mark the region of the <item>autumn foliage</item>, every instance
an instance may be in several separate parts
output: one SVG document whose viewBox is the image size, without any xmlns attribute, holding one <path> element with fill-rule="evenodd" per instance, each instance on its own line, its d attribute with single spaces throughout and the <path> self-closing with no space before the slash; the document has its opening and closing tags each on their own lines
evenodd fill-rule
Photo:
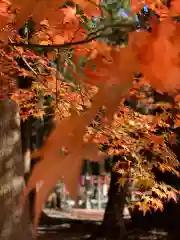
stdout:
<svg viewBox="0 0 180 240">
<path fill-rule="evenodd" d="M 120 102 L 121 98 L 133 93 L 128 91 L 136 85 L 133 77 L 136 72 L 144 74 L 140 84 L 149 84 L 158 91 L 166 91 L 173 95 L 180 89 L 179 52 L 179 41 L 180 23 L 172 17 L 179 15 L 180 9 L 178 1 L 171 1 L 171 6 L 166 6 L 163 2 L 158 0 L 138 1 L 132 0 L 128 16 L 133 16 L 136 12 L 140 11 L 145 4 L 156 13 L 149 20 L 150 31 L 143 29 L 136 31 L 133 21 L 122 20 L 120 27 L 128 29 L 128 43 L 126 47 L 112 45 L 103 41 L 108 34 L 106 30 L 110 28 L 102 24 L 101 19 L 108 19 L 109 13 L 105 11 L 99 1 L 73 0 L 73 7 L 63 6 L 67 1 L 49 0 L 34 1 L 0 0 L 0 30 L 1 48 L 0 57 L 1 75 L 0 82 L 4 85 L 1 89 L 1 97 L 4 98 L 11 93 L 13 99 L 19 104 L 21 116 L 25 119 L 29 116 L 42 117 L 46 111 L 41 100 L 46 96 L 53 96 L 52 104 L 57 122 L 56 128 L 47 140 L 43 148 L 33 154 L 42 158 L 35 167 L 25 189 L 24 198 L 38 185 L 35 210 L 35 225 L 37 225 L 42 206 L 50 190 L 61 176 L 66 184 L 72 198 L 77 199 L 77 183 L 84 157 L 98 161 L 103 158 L 99 153 L 99 143 L 108 145 L 108 154 L 116 154 L 115 145 L 119 154 L 126 156 L 131 152 L 136 153 L 134 163 L 134 173 L 136 181 L 140 170 L 139 166 L 144 169 L 146 178 L 151 179 L 155 184 L 151 171 L 152 166 L 144 166 L 141 149 L 152 148 L 157 153 L 166 155 L 165 157 L 161 156 L 163 160 L 168 156 L 169 162 L 157 163 L 161 169 L 170 167 L 171 171 L 175 171 L 176 158 L 167 147 L 165 143 L 166 138 L 175 139 L 171 136 L 159 137 L 154 132 L 158 124 L 165 124 L 160 117 L 141 116 L 135 113 Z M 94 131 L 88 127 L 103 106 L 105 110 L 105 117 L 100 124 L 101 131 Z M 30 18 L 34 21 L 35 31 L 27 38 L 20 36 L 19 31 Z M 27 76 L 32 78 L 32 85 L 30 89 L 23 90 L 14 85 L 16 76 L 26 78 Z M 95 29 L 87 27 L 88 21 L 95 17 L 100 19 Z M 137 133 L 138 141 L 129 135 L 129 131 Z M 36 49 L 42 47 L 45 51 L 40 54 Z M 18 58 L 22 59 L 25 67 L 20 66 Z M 57 60 L 57 66 L 50 65 L 53 60 Z M 74 82 L 66 81 L 70 75 Z M 120 113 L 115 113 L 120 104 Z M 176 114 L 176 122 L 179 126 L 179 119 Z M 8 87 L 10 83 L 14 89 Z M 57 68 L 61 66 L 62 72 Z M 80 8 L 82 12 L 78 12 Z M 111 124 L 114 115 L 114 120 Z"/>
</svg>

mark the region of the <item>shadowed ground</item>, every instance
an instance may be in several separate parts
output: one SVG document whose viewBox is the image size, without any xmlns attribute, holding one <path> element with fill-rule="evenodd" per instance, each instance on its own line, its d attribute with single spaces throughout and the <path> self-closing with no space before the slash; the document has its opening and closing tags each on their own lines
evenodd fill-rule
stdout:
<svg viewBox="0 0 180 240">
<path fill-rule="evenodd" d="M 44 210 L 47 215 L 43 214 L 41 218 L 38 233 L 38 240 L 51 240 L 49 239 L 56 240 L 76 240 L 91 239 L 90 237 L 92 234 L 97 232 L 102 220 L 103 216 L 103 211 L 81 210 L 76 209 L 71 212 L 64 212 L 53 210 Z M 126 219 L 128 227 L 128 240 L 166 240 L 166 233 L 159 231 L 143 232 L 134 228 L 132 231 L 131 227 L 130 220 Z M 97 239 L 102 240 L 107 240 L 104 238 L 93 238 L 93 240 Z"/>
</svg>

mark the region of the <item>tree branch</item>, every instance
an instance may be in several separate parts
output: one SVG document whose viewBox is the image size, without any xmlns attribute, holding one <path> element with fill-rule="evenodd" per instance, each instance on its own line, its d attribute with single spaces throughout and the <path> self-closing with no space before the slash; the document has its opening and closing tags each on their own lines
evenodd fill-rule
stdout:
<svg viewBox="0 0 180 240">
<path fill-rule="evenodd" d="M 10 46 L 27 48 L 31 49 L 38 48 L 42 48 L 50 50 L 64 48 L 72 47 L 73 46 L 85 44 L 99 38 L 106 37 L 110 36 L 112 34 L 112 30 L 110 33 L 102 33 L 109 29 L 115 28 L 126 29 L 127 33 L 128 32 L 135 30 L 135 26 L 131 23 L 132 24 L 119 23 L 115 23 L 117 24 L 111 24 L 101 27 L 95 31 L 90 33 L 86 39 L 74 42 L 68 42 L 63 44 L 49 45 L 44 45 L 28 43 L 29 44 L 21 43 L 14 43 L 10 42 L 9 44 Z"/>
<path fill-rule="evenodd" d="M 18 53 L 24 62 L 25 64 L 29 69 L 30 70 L 32 71 L 35 76 L 37 76 L 38 75 L 36 71 L 32 68 L 23 56 L 18 50 L 16 46 L 13 46 L 14 50 Z M 9 41 L 13 44 L 12 40 L 9 38 Z"/>
<path fill-rule="evenodd" d="M 98 38 L 98 36 L 94 36 L 94 37 L 87 39 L 75 42 L 68 42 L 63 44 L 49 45 L 44 45 L 28 43 L 29 44 L 21 43 L 9 43 L 8 45 L 17 47 L 30 48 L 28 49 L 40 48 L 44 48 L 50 50 L 52 50 L 62 48 L 67 48 L 72 46 L 84 44 L 89 42 Z"/>
</svg>

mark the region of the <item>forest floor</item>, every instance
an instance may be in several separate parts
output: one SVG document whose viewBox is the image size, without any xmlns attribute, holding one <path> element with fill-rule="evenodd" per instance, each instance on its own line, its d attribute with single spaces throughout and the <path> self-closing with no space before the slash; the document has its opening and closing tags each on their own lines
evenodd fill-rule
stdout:
<svg viewBox="0 0 180 240">
<path fill-rule="evenodd" d="M 74 209 L 70 211 L 60 211 L 52 209 L 45 209 L 44 212 L 49 218 L 49 219 L 43 216 L 41 222 L 40 220 L 40 224 L 38 234 L 38 240 L 77 240 L 86 239 L 91 236 L 92 233 L 97 231 L 98 227 L 101 223 L 103 218 L 104 212 L 105 211 L 99 210 L 90 210 Z"/>
<path fill-rule="evenodd" d="M 92 234 L 97 232 L 100 225 L 102 221 L 104 212 L 96 210 L 86 210 L 74 209 L 70 212 L 65 212 L 54 210 L 49 210 L 45 209 L 45 215 L 41 218 L 40 225 L 38 231 L 38 240 L 83 240 L 88 239 Z M 162 231 L 156 231 L 148 232 L 136 231 L 138 230 L 132 231 L 130 229 L 130 233 L 128 235 L 128 239 L 133 240 L 166 240 L 166 233 Z M 105 238 L 97 238 L 97 240 L 105 240 Z"/>
</svg>

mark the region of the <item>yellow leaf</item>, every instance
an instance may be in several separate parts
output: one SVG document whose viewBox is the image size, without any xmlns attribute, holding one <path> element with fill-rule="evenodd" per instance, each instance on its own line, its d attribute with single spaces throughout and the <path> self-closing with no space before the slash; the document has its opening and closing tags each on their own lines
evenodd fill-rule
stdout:
<svg viewBox="0 0 180 240">
<path fill-rule="evenodd" d="M 125 182 L 126 184 L 127 178 L 119 178 L 118 181 L 119 184 L 123 186 L 124 186 Z"/>
</svg>

